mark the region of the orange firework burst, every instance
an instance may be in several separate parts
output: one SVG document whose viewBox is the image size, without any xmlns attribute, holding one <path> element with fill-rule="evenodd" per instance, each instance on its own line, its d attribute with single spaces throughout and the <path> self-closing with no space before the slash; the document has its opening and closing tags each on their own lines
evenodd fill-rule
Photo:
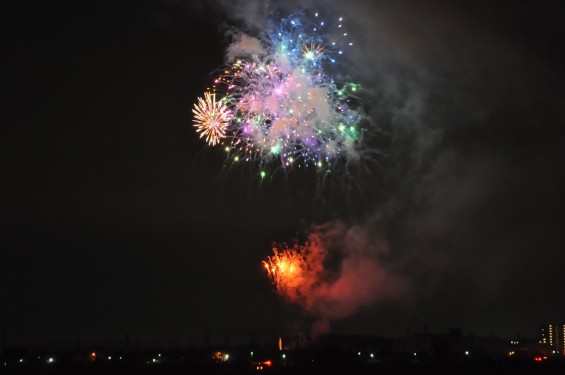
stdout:
<svg viewBox="0 0 565 375">
<path fill-rule="evenodd" d="M 270 278 L 278 289 L 291 289 L 296 288 L 301 284 L 303 273 L 305 266 L 305 260 L 302 254 L 293 249 L 280 252 L 275 248 L 273 248 L 274 255 L 268 257 L 268 260 L 263 262 Z"/>
<path fill-rule="evenodd" d="M 226 132 L 228 125 L 232 118 L 232 114 L 226 105 L 222 100 L 216 101 L 215 93 L 204 92 L 204 98 L 198 98 L 198 103 L 194 105 L 193 111 L 194 117 L 194 125 L 201 138 L 205 136 L 208 143 L 213 146 L 220 142 L 221 139 L 226 137 Z"/>
<path fill-rule="evenodd" d="M 273 251 L 274 255 L 267 258 L 263 263 L 268 275 L 274 284 L 279 295 L 292 302 L 304 303 L 310 293 L 321 280 L 324 270 L 323 262 L 325 258 L 326 251 L 320 240 L 319 236 L 311 234 L 308 241 L 303 245 L 297 243 L 291 248 L 284 244 L 275 244 Z"/>
</svg>

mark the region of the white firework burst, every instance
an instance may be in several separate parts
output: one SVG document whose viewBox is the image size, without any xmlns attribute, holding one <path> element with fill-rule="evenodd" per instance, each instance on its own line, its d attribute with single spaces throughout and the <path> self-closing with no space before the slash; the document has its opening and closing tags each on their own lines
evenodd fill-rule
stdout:
<svg viewBox="0 0 565 375">
<path fill-rule="evenodd" d="M 232 120 L 233 116 L 230 110 L 222 100 L 216 101 L 215 93 L 204 92 L 204 98 L 200 97 L 198 99 L 198 103 L 194 105 L 193 111 L 194 117 L 194 125 L 201 138 L 206 136 L 206 142 L 213 146 L 220 143 L 222 139 L 226 137 L 226 131 L 230 121 Z"/>
</svg>

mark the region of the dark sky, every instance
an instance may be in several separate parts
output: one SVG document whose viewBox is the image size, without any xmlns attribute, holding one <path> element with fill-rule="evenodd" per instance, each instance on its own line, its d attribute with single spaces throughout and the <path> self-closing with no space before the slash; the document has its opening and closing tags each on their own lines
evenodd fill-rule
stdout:
<svg viewBox="0 0 565 375">
<path fill-rule="evenodd" d="M 565 320 L 565 298 L 561 298 L 565 272 L 565 217 L 564 58 L 562 54 L 563 8 L 557 1 L 462 1 L 455 5 L 447 1 L 353 1 L 341 9 L 338 1 L 323 9 L 331 15 L 341 12 L 352 20 L 352 32 L 361 47 L 351 58 L 350 72 L 367 89 L 365 102 L 379 136 L 368 145 L 379 151 L 379 169 L 371 179 L 364 175 L 334 176 L 322 187 L 308 173 L 278 176 L 259 185 L 252 166 L 224 168 L 222 151 L 207 148 L 191 128 L 191 106 L 211 80 L 211 72 L 223 63 L 226 24 L 249 30 L 264 23 L 262 2 L 210 3 L 172 1 L 98 1 L 9 2 L 2 6 L 2 119 L 0 133 L 0 326 L 6 329 L 9 342 L 118 338 L 129 332 L 133 337 L 201 341 L 208 331 L 212 338 L 246 339 L 250 334 L 267 337 L 307 328 L 312 318 L 285 304 L 274 292 L 259 262 L 271 253 L 272 241 L 289 241 L 313 225 L 338 219 L 388 243 L 387 269 L 409 281 L 405 291 L 393 301 L 381 301 L 331 325 L 334 332 L 394 335 L 424 324 L 436 332 L 455 327 L 480 334 L 534 334 L 541 323 Z"/>
</svg>

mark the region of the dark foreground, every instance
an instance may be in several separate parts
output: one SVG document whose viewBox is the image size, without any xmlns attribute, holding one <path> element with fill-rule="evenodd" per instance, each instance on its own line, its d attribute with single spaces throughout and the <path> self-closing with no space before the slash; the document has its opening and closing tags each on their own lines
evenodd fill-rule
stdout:
<svg viewBox="0 0 565 375">
<path fill-rule="evenodd" d="M 462 374 L 479 374 L 484 375 L 493 374 L 565 374 L 565 361 L 546 361 L 542 362 L 522 361 L 471 361 L 461 362 L 439 361 L 377 361 L 369 363 L 301 363 L 272 365 L 270 366 L 254 364 L 235 363 L 193 364 L 145 364 L 53 364 L 48 366 L 36 364 L 20 365 L 6 365 L 0 369 L 0 373 L 13 374 L 48 374 L 52 375 L 83 374 L 201 374 L 346 374 Z"/>
</svg>

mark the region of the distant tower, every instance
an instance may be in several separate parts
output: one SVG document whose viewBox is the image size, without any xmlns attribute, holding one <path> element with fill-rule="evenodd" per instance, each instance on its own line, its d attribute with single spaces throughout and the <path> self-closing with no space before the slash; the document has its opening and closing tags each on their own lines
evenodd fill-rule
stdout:
<svg viewBox="0 0 565 375">
<path fill-rule="evenodd" d="M 552 350 L 556 352 L 556 354 L 561 354 L 565 355 L 565 324 L 555 324 L 551 323 L 541 327 L 540 332 L 540 336 L 539 343 L 547 345 L 552 348 Z"/>
</svg>

